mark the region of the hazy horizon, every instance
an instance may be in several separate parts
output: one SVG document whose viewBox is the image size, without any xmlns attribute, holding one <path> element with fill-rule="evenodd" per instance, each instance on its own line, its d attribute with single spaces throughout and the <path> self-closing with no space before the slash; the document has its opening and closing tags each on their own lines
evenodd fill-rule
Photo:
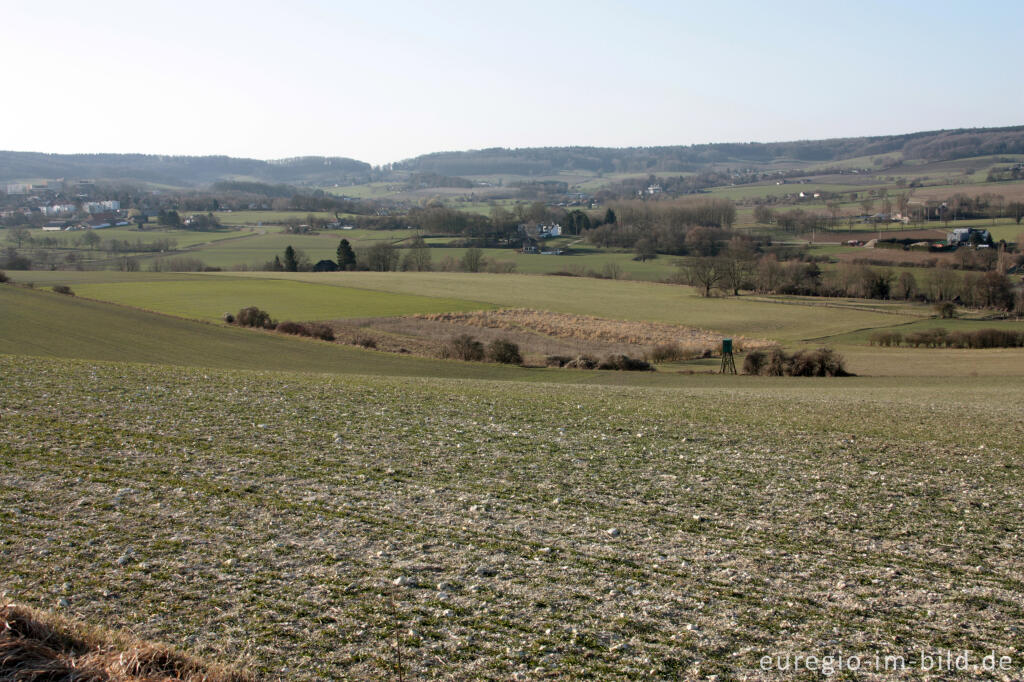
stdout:
<svg viewBox="0 0 1024 682">
<path fill-rule="evenodd" d="M 720 7 L 651 1 L 638 8 L 610 2 L 521 3 L 514 10 L 449 1 L 427 8 L 402 0 L 384 13 L 361 4 L 300 0 L 284 8 L 269 2 L 252 3 L 244 13 L 218 3 L 105 1 L 85 6 L 59 0 L 39 6 L 24 4 L 8 8 L 0 54 L 11 67 L 5 77 L 11 103 L 0 111 L 0 149 L 49 153 L 131 153 L 198 156 L 221 155 L 269 160 L 302 156 L 347 157 L 380 165 L 434 152 L 504 147 L 643 147 L 717 143 L 768 142 L 901 134 L 931 130 L 1019 125 L 1024 102 L 1011 70 L 1019 60 L 1015 29 L 1024 22 L 1024 5 L 991 1 L 970 7 L 940 7 L 916 0 L 893 7 L 878 1 L 859 6 L 856 12 L 804 2 L 767 5 L 743 1 Z"/>
</svg>

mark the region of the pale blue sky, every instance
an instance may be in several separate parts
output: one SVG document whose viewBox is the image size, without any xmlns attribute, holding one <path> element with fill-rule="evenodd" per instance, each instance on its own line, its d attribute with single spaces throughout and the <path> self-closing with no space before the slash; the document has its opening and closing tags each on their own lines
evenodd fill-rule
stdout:
<svg viewBox="0 0 1024 682">
<path fill-rule="evenodd" d="M 377 165 L 433 151 L 477 148 L 576 145 L 635 146 L 804 139 L 898 133 L 945 128 L 1024 124 L 1024 2 L 666 2 L 458 2 L 454 1 L 357 3 L 310 0 L 231 2 L 100 0 L 90 3 L 48 0 L 5 4 L 0 21 L 0 58 L 4 96 L 0 100 L 0 149 L 54 152 L 133 152 L 278 158 L 302 155 L 351 156 Z"/>
</svg>

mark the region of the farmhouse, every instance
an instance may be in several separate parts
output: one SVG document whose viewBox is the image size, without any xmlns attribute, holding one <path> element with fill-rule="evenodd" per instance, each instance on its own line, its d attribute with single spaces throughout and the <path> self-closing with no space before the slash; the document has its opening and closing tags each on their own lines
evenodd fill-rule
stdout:
<svg viewBox="0 0 1024 682">
<path fill-rule="evenodd" d="M 558 223 L 549 225 L 541 224 L 537 226 L 538 236 L 543 239 L 557 237 L 562 235 L 562 227 Z"/>
<path fill-rule="evenodd" d="M 961 246 L 973 243 L 980 244 L 991 244 L 991 236 L 988 230 L 976 228 L 956 228 L 952 232 L 947 234 L 947 244 L 954 246 Z"/>
</svg>

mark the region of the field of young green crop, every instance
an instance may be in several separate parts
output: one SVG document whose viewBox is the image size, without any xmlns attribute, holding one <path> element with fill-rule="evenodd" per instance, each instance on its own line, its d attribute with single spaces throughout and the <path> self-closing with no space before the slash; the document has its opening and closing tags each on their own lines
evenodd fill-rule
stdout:
<svg viewBox="0 0 1024 682">
<path fill-rule="evenodd" d="M 381 242 L 393 243 L 411 237 L 415 231 L 407 230 L 333 230 L 308 235 L 283 233 L 277 228 L 267 228 L 266 234 L 258 234 L 240 239 L 211 244 L 188 254 L 201 260 L 209 266 L 226 268 L 239 265 L 261 267 L 276 256 L 281 257 L 287 245 L 302 251 L 315 263 L 322 259 L 337 260 L 336 252 L 341 239 L 347 239 L 354 248 L 368 247 Z"/>
<path fill-rule="evenodd" d="M 1 356 L 0 366 L 0 586 L 7 599 L 55 609 L 230 663 L 239 662 L 271 678 L 444 679 L 816 679 L 819 675 L 761 672 L 763 656 L 861 656 L 864 679 L 919 678 L 921 655 L 968 651 L 975 668 L 935 676 L 942 679 L 1012 679 L 1024 676 L 1024 582 L 1019 548 L 1024 537 L 1024 425 L 1019 418 L 1024 386 L 1004 379 L 925 380 L 767 380 L 732 388 L 648 389 L 201 370 Z M 1007 676 L 988 675 L 978 666 L 991 651 L 1013 662 Z M 904 656 L 908 669 L 899 675 L 871 668 L 876 656 Z"/>
<path fill-rule="evenodd" d="M 256 279 L 274 278 L 313 282 L 397 293 L 467 299 L 502 306 L 532 308 L 617 319 L 658 321 L 716 330 L 732 334 L 788 341 L 820 338 L 857 330 L 907 322 L 916 319 L 898 304 L 891 312 L 883 312 L 880 307 L 868 310 L 828 305 L 822 300 L 803 301 L 798 304 L 783 299 L 776 303 L 764 297 L 735 297 L 703 298 L 691 287 L 633 281 L 584 278 L 435 272 L 415 273 L 344 272 L 340 273 L 232 273 L 240 277 Z M 929 314 L 929 309 L 922 307 L 920 315 Z M 209 278 L 226 276 L 210 272 Z"/>
<path fill-rule="evenodd" d="M 84 297 L 113 302 L 182 317 L 219 321 L 225 313 L 235 313 L 245 306 L 256 306 L 269 312 L 275 320 L 322 320 L 400 315 L 417 313 L 480 309 L 488 306 L 466 300 L 400 294 L 284 280 L 241 279 L 225 277 L 153 282 L 82 284 L 75 288 L 76 293 Z"/>
<path fill-rule="evenodd" d="M 670 256 L 663 256 L 642 262 L 637 261 L 633 252 L 592 248 L 583 244 L 569 245 L 570 240 L 560 240 L 560 244 L 544 244 L 544 248 L 552 250 L 567 247 L 573 251 L 562 254 L 526 254 L 510 249 L 481 249 L 486 261 L 497 263 L 511 263 L 515 265 L 515 272 L 522 274 L 584 273 L 610 274 L 609 264 L 613 264 L 615 276 L 646 281 L 662 281 L 678 273 L 677 258 Z M 467 248 L 432 248 L 431 254 L 434 267 L 438 270 L 447 259 L 460 264 Z M 451 241 L 437 238 L 434 243 Z"/>
<path fill-rule="evenodd" d="M 214 213 L 219 222 L 225 225 L 270 226 L 294 220 L 305 222 L 306 218 L 311 215 L 315 218 L 334 221 L 335 217 L 332 212 L 271 211 L 219 211 Z"/>
</svg>

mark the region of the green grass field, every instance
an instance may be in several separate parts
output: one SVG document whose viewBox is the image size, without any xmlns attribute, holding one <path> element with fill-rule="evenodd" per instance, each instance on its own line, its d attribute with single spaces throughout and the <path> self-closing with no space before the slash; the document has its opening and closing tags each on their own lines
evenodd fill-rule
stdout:
<svg viewBox="0 0 1024 682">
<path fill-rule="evenodd" d="M 885 330 L 899 332 L 905 335 L 910 333 L 938 328 L 944 328 L 950 331 L 974 331 L 991 328 L 1006 330 L 1024 331 L 1024 321 L 1016 320 L 983 320 L 961 319 L 937 319 L 933 318 L 895 325 Z M 871 335 L 876 330 L 862 330 L 840 335 L 830 338 L 828 342 L 843 344 L 868 344 Z"/>
<path fill-rule="evenodd" d="M 293 220 L 305 222 L 307 217 L 311 215 L 318 219 L 334 221 L 335 217 L 332 212 L 275 211 L 252 210 L 254 211 L 218 211 L 214 213 L 215 217 L 224 225 L 241 226 L 267 226 L 281 224 Z"/>
<path fill-rule="evenodd" d="M 264 234 L 256 233 L 241 239 L 212 244 L 187 254 L 203 261 L 206 265 L 225 268 L 238 265 L 261 266 L 277 256 L 281 256 L 287 246 L 303 251 L 314 263 L 322 259 L 336 260 L 336 250 L 341 239 L 347 239 L 354 248 L 364 248 L 379 242 L 394 242 L 410 238 L 415 232 L 410 230 L 349 230 L 327 231 L 309 235 L 282 233 L 278 228 L 270 227 Z"/>
<path fill-rule="evenodd" d="M 659 321 L 710 329 L 732 334 L 775 339 L 786 342 L 830 336 L 860 329 L 891 325 L 915 319 L 909 315 L 827 306 L 813 302 L 803 305 L 767 302 L 761 297 L 737 297 L 703 298 L 691 287 L 646 282 L 602 280 L 587 278 L 455 273 L 393 273 L 348 272 L 344 273 L 237 273 L 238 277 L 286 279 L 407 294 L 460 298 L 509 307 L 524 307 L 618 319 Z M 212 278 L 223 276 L 210 272 Z"/>
<path fill-rule="evenodd" d="M 504 366 L 430 360 L 375 352 L 284 335 L 200 322 L 46 292 L 2 286 L 0 294 L 0 354 L 159 364 L 195 367 L 386 375 L 431 376 L 472 376 L 489 379 L 530 378 L 530 372 Z"/>
<path fill-rule="evenodd" d="M 133 282 L 82 284 L 75 287 L 75 292 L 84 297 L 113 302 L 182 317 L 219 321 L 225 312 L 235 313 L 241 308 L 253 305 L 269 312 L 277 320 L 323 320 L 347 318 L 380 317 L 418 313 L 477 309 L 488 306 L 465 300 L 371 291 L 296 281 L 223 278 L 202 278 L 152 282 L 137 280 Z"/>
</svg>

